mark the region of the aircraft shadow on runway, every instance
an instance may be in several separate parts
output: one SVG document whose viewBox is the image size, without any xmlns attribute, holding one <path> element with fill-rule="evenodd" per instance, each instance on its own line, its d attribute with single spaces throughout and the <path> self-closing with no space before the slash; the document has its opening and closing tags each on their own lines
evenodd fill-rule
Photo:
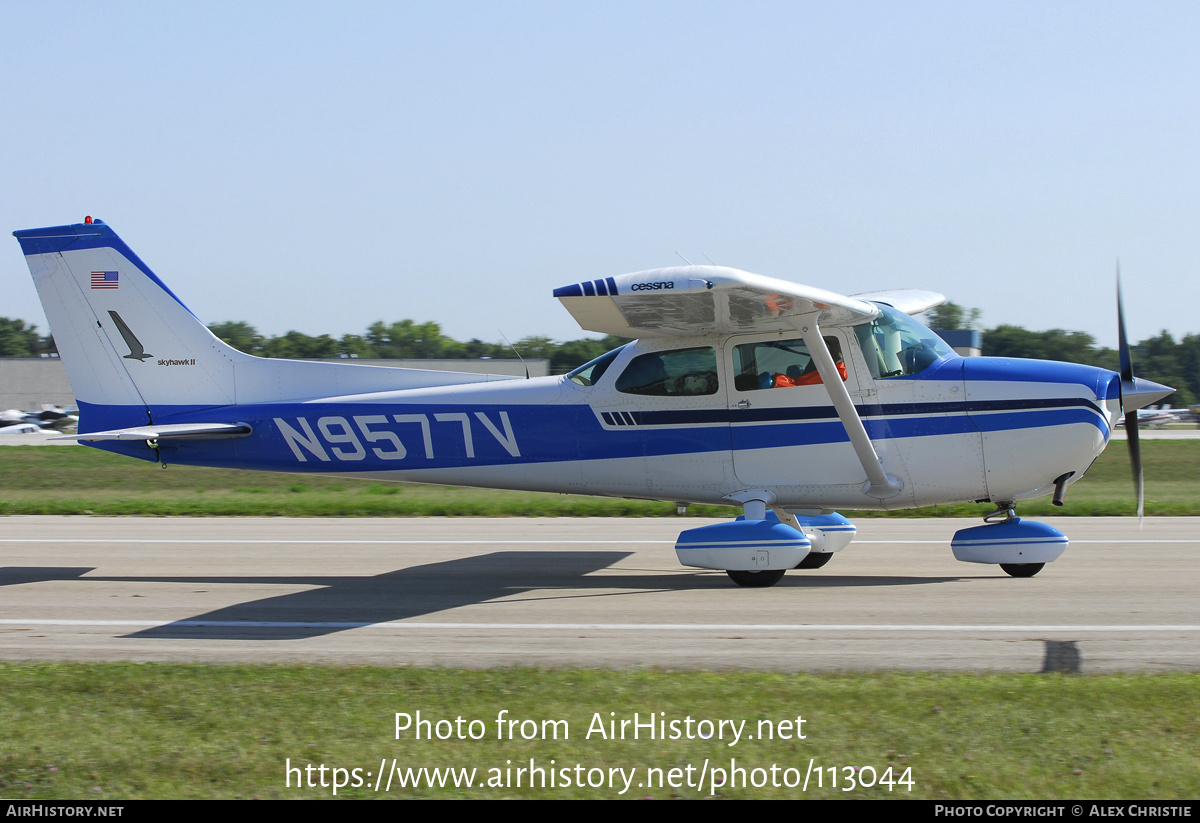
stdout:
<svg viewBox="0 0 1200 823">
<path fill-rule="evenodd" d="M 606 586 L 608 578 L 592 579 L 585 576 L 629 557 L 628 552 L 514 552 L 493 553 L 406 568 L 373 576 L 307 577 L 201 578 L 206 583 L 247 583 L 321 586 L 317 588 L 225 607 L 208 613 L 128 635 L 137 638 L 246 639 L 302 639 L 330 634 L 365 625 L 403 620 L 543 589 L 573 589 Z"/>
<path fill-rule="evenodd" d="M 0 586 L 17 585 L 58 580 L 66 580 L 77 579 L 94 570 L 94 567 L 0 567 Z"/>
<path fill-rule="evenodd" d="M 689 573 L 588 575 L 628 558 L 630 552 L 599 552 L 511 551 L 486 554 L 401 569 L 373 576 L 207 576 L 203 577 L 115 576 L 82 577 L 94 567 L 0 567 L 0 586 L 56 580 L 223 585 L 236 584 L 306 586 L 321 587 L 229 606 L 128 635 L 132 638 L 155 639 L 279 640 L 313 638 L 372 624 L 403 620 L 536 591 L 547 592 L 541 599 L 576 597 L 588 589 L 606 590 L 597 596 L 609 596 L 613 590 L 630 592 L 727 589 L 750 598 L 764 593 L 735 588 L 723 574 L 699 571 Z M 953 582 L 960 577 L 812 576 L 799 572 L 788 575 L 777 588 L 842 588 L 854 586 L 890 586 Z"/>
</svg>

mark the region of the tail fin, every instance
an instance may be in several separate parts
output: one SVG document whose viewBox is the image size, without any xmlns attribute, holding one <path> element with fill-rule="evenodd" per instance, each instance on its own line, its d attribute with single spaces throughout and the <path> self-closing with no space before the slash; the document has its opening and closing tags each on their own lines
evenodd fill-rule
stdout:
<svg viewBox="0 0 1200 823">
<path fill-rule="evenodd" d="M 90 220 L 86 223 L 14 232 L 25 255 L 80 410 L 80 433 L 167 422 L 171 415 L 239 404 L 262 403 L 485 381 L 496 376 L 366 366 L 263 359 L 244 354 L 220 341 L 105 223 Z"/>
<path fill-rule="evenodd" d="M 82 423 L 88 431 L 150 422 L 155 408 L 184 405 L 192 409 L 234 404 L 234 366 L 239 359 L 249 358 L 215 338 L 209 331 L 105 223 L 96 222 L 14 232 L 25 255 L 59 351 L 81 411 Z"/>
</svg>

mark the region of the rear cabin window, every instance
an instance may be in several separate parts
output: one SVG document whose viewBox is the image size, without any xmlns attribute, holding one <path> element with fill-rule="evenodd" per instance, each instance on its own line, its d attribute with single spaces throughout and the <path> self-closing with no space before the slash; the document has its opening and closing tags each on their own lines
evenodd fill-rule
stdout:
<svg viewBox="0 0 1200 823">
<path fill-rule="evenodd" d="M 716 351 L 711 346 L 669 351 L 653 352 L 634 357 L 615 382 L 617 390 L 622 393 L 653 396 L 698 396 L 715 394 L 718 390 Z"/>
</svg>

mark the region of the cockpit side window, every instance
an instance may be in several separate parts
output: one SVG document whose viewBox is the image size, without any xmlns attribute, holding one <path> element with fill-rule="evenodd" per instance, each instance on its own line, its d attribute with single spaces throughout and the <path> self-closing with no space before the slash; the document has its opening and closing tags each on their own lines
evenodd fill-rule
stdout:
<svg viewBox="0 0 1200 823">
<path fill-rule="evenodd" d="M 596 358 L 568 373 L 567 377 L 573 382 L 582 386 L 594 386 L 623 349 L 623 345 Z"/>
<path fill-rule="evenodd" d="M 931 331 L 912 318 L 888 306 L 880 304 L 881 315 L 870 323 L 856 326 L 854 330 L 872 376 L 877 379 L 913 375 L 923 371 L 939 359 L 946 356 L 956 356 L 952 348 Z"/>
<path fill-rule="evenodd" d="M 715 350 L 710 346 L 669 351 L 651 352 L 633 358 L 616 381 L 616 389 L 621 393 L 655 396 L 698 396 L 715 394 L 718 390 L 717 366 Z"/>
<path fill-rule="evenodd" d="M 812 358 L 803 340 L 769 340 L 734 346 L 734 361 L 735 387 L 740 391 L 815 385 L 822 382 Z M 836 336 L 823 337 L 844 381 L 847 377 L 840 341 Z"/>
</svg>

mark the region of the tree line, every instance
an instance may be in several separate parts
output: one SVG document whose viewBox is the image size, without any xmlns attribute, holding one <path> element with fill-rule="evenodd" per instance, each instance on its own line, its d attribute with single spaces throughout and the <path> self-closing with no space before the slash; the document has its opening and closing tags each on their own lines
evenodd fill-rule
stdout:
<svg viewBox="0 0 1200 823">
<path fill-rule="evenodd" d="M 475 338 L 463 343 L 444 334 L 438 323 L 403 320 L 389 324 L 378 320 L 363 335 L 349 334 L 337 339 L 328 335 L 312 336 L 296 331 L 266 338 L 246 321 L 232 321 L 210 324 L 209 329 L 221 340 L 248 354 L 277 358 L 452 359 L 514 358 L 514 348 L 525 359 L 548 359 L 551 374 L 562 374 L 628 341 L 616 336 L 558 342 L 542 336 L 524 337 L 511 346 L 506 342 L 487 343 Z M 1116 350 L 1098 346 L 1088 333 L 1058 329 L 1033 331 L 1007 324 L 981 331 L 983 355 L 1053 360 L 1082 363 L 1118 371 L 1119 359 Z M 1178 342 L 1166 330 L 1133 346 L 1134 371 L 1140 376 L 1178 389 L 1166 401 L 1177 407 L 1196 404 L 1200 395 L 1200 335 L 1190 333 Z M 38 335 L 36 328 L 23 321 L 0 317 L 0 357 L 23 357 L 49 355 L 56 351 L 52 337 Z M 967 329 L 977 325 L 980 312 L 947 302 L 921 318 L 929 327 L 945 329 Z"/>
<path fill-rule="evenodd" d="M 626 342 L 625 338 L 607 336 L 599 340 L 583 339 L 557 343 L 545 336 L 528 336 L 510 346 L 507 342 L 489 343 L 476 339 L 462 342 L 445 335 L 437 322 L 418 323 L 407 319 L 389 324 L 379 321 L 371 325 L 364 335 L 349 334 L 337 339 L 327 335 L 314 337 L 292 330 L 282 336 L 265 338 L 246 322 L 228 322 L 211 324 L 209 328 L 217 337 L 243 352 L 265 357 L 302 358 L 322 358 L 355 357 L 367 359 L 501 359 L 521 357 L 527 359 L 547 359 L 552 374 L 564 373 Z"/>
</svg>

